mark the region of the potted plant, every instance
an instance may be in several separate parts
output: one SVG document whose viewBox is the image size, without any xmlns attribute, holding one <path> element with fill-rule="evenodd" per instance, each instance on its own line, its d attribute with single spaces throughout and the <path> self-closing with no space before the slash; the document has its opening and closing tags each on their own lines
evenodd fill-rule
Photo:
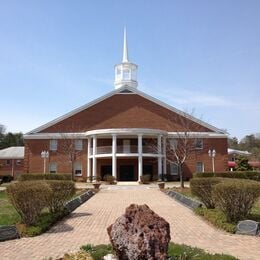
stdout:
<svg viewBox="0 0 260 260">
<path fill-rule="evenodd" d="M 159 189 L 161 190 L 165 188 L 165 182 L 159 182 L 158 185 Z"/>
</svg>

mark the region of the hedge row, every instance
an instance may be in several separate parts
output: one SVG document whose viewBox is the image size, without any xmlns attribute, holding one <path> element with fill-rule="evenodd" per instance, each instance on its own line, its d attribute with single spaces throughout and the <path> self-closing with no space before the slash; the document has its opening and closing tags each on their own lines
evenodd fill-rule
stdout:
<svg viewBox="0 0 260 260">
<path fill-rule="evenodd" d="M 232 171 L 234 172 L 228 171 L 230 172 L 220 172 L 216 173 L 210 172 L 203 172 L 195 173 L 194 172 L 193 177 L 197 178 L 206 177 L 218 177 L 231 178 L 244 179 L 248 179 L 260 181 L 260 172 L 252 171 Z"/>
<path fill-rule="evenodd" d="M 42 181 L 28 181 L 20 182 L 12 184 L 7 187 L 7 193 L 13 205 L 21 217 L 22 221 L 27 225 L 31 225 L 37 222 L 41 213 L 43 209 L 48 208 L 52 214 L 63 215 L 65 203 L 70 196 L 72 196 L 75 190 L 75 186 L 74 182 L 70 181 L 62 180 L 50 180 L 46 181 L 40 180 Z"/>
<path fill-rule="evenodd" d="M 71 174 L 58 174 L 48 173 L 44 174 L 40 173 L 29 173 L 25 174 L 21 174 L 19 178 L 20 181 L 25 181 L 42 180 L 71 180 Z"/>
<path fill-rule="evenodd" d="M 260 196 L 260 183 L 252 180 L 235 179 L 221 178 L 211 177 L 213 178 L 194 178 L 190 181 L 190 185 L 192 194 L 196 196 L 204 203 L 206 207 L 211 209 L 216 207 L 220 209 L 226 216 L 227 220 L 230 222 L 236 222 L 243 219 L 247 217 L 254 204 Z"/>
</svg>

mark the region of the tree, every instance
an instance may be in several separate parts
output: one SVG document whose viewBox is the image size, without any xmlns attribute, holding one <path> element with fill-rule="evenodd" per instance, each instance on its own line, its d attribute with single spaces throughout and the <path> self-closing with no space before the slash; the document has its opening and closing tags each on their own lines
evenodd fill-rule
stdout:
<svg viewBox="0 0 260 260">
<path fill-rule="evenodd" d="M 24 144 L 23 135 L 20 131 L 20 133 L 13 133 L 11 132 L 5 133 L 5 128 L 4 126 L 0 124 L 0 149 L 2 149 L 13 146 L 23 146 Z"/>
<path fill-rule="evenodd" d="M 193 118 L 194 110 L 190 113 L 182 112 L 182 114 L 176 114 L 176 119 L 169 115 L 168 119 L 169 123 L 167 127 L 169 132 L 173 131 L 172 130 L 171 121 L 177 121 L 180 128 L 180 130 L 174 132 L 174 136 L 169 136 L 166 140 L 166 161 L 171 164 L 175 164 L 177 165 L 180 182 L 181 187 L 184 188 L 184 184 L 185 174 L 183 170 L 183 167 L 187 159 L 190 158 L 195 151 L 196 142 L 202 139 L 197 139 L 194 134 L 200 127 L 199 122 L 194 122 L 194 116 Z M 153 149 L 158 151 L 158 147 L 157 143 L 153 141 L 150 145 Z"/>
<path fill-rule="evenodd" d="M 228 138 L 228 147 L 234 149 L 238 149 L 238 144 L 239 146 L 238 141 L 239 140 L 235 137 L 231 137 L 233 138 Z"/>
<path fill-rule="evenodd" d="M 241 156 L 240 156 L 236 158 L 236 164 L 237 166 L 235 168 L 236 171 L 243 171 L 252 170 L 252 168 L 249 164 L 248 162 L 248 158 Z"/>
</svg>

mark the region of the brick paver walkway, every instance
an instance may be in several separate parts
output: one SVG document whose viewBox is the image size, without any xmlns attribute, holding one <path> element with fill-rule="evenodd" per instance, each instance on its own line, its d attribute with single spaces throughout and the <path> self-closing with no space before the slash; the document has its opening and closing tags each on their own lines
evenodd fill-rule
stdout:
<svg viewBox="0 0 260 260">
<path fill-rule="evenodd" d="M 37 237 L 31 238 L 23 238 L 18 240 L 8 241 L 0 243 L 0 260 L 9 259 L 43 259 L 49 257 L 54 257 L 62 256 L 65 252 L 78 250 L 80 246 L 89 243 L 97 244 L 106 243 L 110 243 L 105 229 L 119 217 L 124 211 L 125 207 L 132 203 L 146 204 L 157 213 L 166 219 L 170 224 L 172 241 L 202 248 L 211 252 L 232 254 L 240 259 L 260 259 L 260 237 L 254 237 L 228 234 L 212 227 L 195 215 L 192 211 L 181 205 L 155 188 L 126 187 L 113 186 L 116 188 L 109 188 L 103 189 L 96 195 L 80 207 L 76 209 L 72 216 L 54 226 L 49 232 Z"/>
</svg>

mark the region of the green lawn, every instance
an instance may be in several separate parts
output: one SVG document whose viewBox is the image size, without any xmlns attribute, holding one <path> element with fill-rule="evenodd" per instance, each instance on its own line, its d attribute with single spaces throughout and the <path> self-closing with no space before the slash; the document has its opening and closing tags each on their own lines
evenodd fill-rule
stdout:
<svg viewBox="0 0 260 260">
<path fill-rule="evenodd" d="M 0 191 L 0 225 L 12 225 L 17 223 L 20 221 L 20 217 L 13 206 L 9 200 L 5 191 Z"/>
</svg>

